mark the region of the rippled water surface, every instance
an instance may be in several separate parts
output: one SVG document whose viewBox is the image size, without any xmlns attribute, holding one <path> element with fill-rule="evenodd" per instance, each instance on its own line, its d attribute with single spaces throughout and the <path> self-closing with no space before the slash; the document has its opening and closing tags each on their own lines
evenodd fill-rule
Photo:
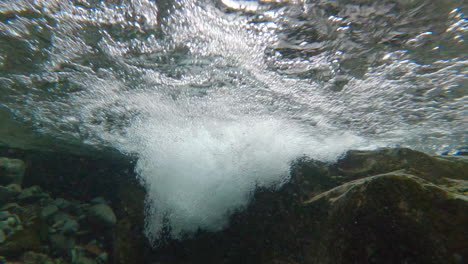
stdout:
<svg viewBox="0 0 468 264">
<path fill-rule="evenodd" d="M 149 189 L 147 235 L 153 239 L 161 229 L 165 218 L 169 219 L 176 234 L 201 227 L 215 230 L 222 227 L 229 212 L 246 204 L 255 186 L 275 186 L 287 180 L 288 162 L 304 154 L 322 160 L 332 160 L 348 149 L 400 144 L 435 153 L 451 150 L 466 145 L 468 126 L 468 39 L 467 2 L 461 0 L 333 1 L 329 0 L 293 1 L 180 0 L 176 1 L 125 0 L 0 0 L 0 105 L 8 109 L 20 120 L 33 125 L 41 133 L 82 144 L 112 147 L 139 158 L 137 169 Z"/>
</svg>

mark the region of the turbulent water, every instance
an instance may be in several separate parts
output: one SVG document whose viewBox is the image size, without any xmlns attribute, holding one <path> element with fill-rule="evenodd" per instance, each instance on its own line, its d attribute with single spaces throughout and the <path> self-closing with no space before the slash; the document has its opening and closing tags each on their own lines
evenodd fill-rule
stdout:
<svg viewBox="0 0 468 264">
<path fill-rule="evenodd" d="M 462 0 L 398 0 L 394 1 L 356 0 L 276 1 L 194 0 L 162 1 L 140 0 L 0 0 L 0 105 L 10 110 L 18 119 L 34 126 L 37 131 L 65 140 L 90 145 L 112 147 L 138 158 L 137 170 L 148 191 L 146 233 L 154 241 L 167 223 L 176 238 L 199 229 L 217 230 L 225 226 L 228 214 L 247 205 L 254 188 L 259 186 L 275 188 L 287 181 L 290 161 L 304 155 L 324 161 L 335 159 L 346 150 L 398 144 L 432 152 L 453 150 L 466 144 L 468 125 L 468 21 L 465 14 L 468 4 Z"/>
</svg>

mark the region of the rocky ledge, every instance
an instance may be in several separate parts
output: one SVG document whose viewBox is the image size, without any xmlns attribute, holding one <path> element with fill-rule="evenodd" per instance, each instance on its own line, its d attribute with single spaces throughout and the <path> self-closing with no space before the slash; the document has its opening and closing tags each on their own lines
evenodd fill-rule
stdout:
<svg viewBox="0 0 468 264">
<path fill-rule="evenodd" d="M 27 168 L 42 160 L 27 161 L 28 167 L 19 159 L 0 158 L 0 259 L 0 263 L 157 263 L 161 264 L 230 263 L 261 263 L 285 264 L 318 263 L 465 263 L 468 259 L 468 160 L 466 156 L 433 156 L 403 148 L 386 148 L 373 151 L 350 151 L 335 163 L 330 164 L 302 158 L 292 165 L 291 181 L 278 191 L 257 190 L 249 207 L 232 215 L 228 229 L 221 232 L 211 233 L 201 231 L 193 237 L 183 241 L 167 240 L 155 249 L 150 248 L 142 233 L 145 190 L 135 184 L 135 175 L 129 174 L 120 178 L 107 172 L 83 181 L 82 174 L 88 172 L 82 168 L 79 177 L 61 179 L 65 183 L 81 180 L 82 186 L 95 186 L 94 179 L 115 184 L 106 188 L 113 190 L 101 193 L 103 197 L 87 199 L 103 188 L 94 188 L 92 193 L 71 191 L 69 186 L 55 183 L 59 177 L 55 176 L 45 180 L 30 177 L 35 172 Z M 64 193 L 81 194 L 72 198 L 60 197 L 61 189 Z M 41 186 L 30 185 L 33 181 Z"/>
</svg>

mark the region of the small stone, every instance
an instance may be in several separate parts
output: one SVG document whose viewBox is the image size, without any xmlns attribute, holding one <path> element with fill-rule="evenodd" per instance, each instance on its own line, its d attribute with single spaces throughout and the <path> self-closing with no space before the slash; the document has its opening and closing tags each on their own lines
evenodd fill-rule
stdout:
<svg viewBox="0 0 468 264">
<path fill-rule="evenodd" d="M 4 227 L 2 228 L 1 228 L 6 236 L 12 235 L 15 231 L 13 228 L 7 225 L 3 222 L 0 222 L 0 225 Z"/>
<path fill-rule="evenodd" d="M 17 184 L 21 185 L 23 180 L 24 173 L 26 168 L 25 164 L 22 160 L 5 158 L 0 158 L 0 184 L 4 185 L 13 184 Z"/>
<path fill-rule="evenodd" d="M 22 190 L 21 186 L 18 184 L 10 184 L 5 187 L 7 188 L 14 191 L 21 192 Z"/>
<path fill-rule="evenodd" d="M 97 259 L 104 263 L 107 263 L 108 259 L 108 254 L 105 252 L 97 256 Z"/>
<path fill-rule="evenodd" d="M 16 226 L 17 224 L 17 217 L 15 217 L 11 216 L 7 218 L 6 222 L 7 222 L 9 226 Z"/>
<path fill-rule="evenodd" d="M 6 235 L 3 230 L 0 229 L 0 244 L 2 244 L 6 239 Z"/>
<path fill-rule="evenodd" d="M 95 256 L 98 256 L 103 253 L 103 251 L 99 245 L 98 245 L 96 240 L 92 240 L 94 241 L 91 241 L 83 247 L 85 248 L 89 256 L 90 255 Z"/>
<path fill-rule="evenodd" d="M 9 211 L 4 211 L 0 212 L 0 221 L 7 219 L 11 214 Z"/>
<path fill-rule="evenodd" d="M 13 213 L 20 213 L 24 212 L 24 208 L 19 205 L 16 203 L 8 203 L 0 208 L 0 211 L 4 211 L 7 210 L 12 212 Z"/>
<path fill-rule="evenodd" d="M 72 219 L 70 219 L 66 221 L 60 229 L 61 232 L 65 234 L 75 234 L 79 229 L 79 224 L 76 220 Z"/>
<path fill-rule="evenodd" d="M 10 228 L 10 227 L 7 221 L 0 221 L 0 229 L 4 230 L 4 231 Z"/>
<path fill-rule="evenodd" d="M 51 228 L 56 229 L 60 228 L 64 225 L 65 221 L 63 220 L 57 220 L 59 221 L 55 221 L 51 227 Z"/>
<path fill-rule="evenodd" d="M 55 199 L 52 203 L 57 206 L 60 210 L 64 210 L 68 208 L 72 203 L 69 201 L 62 198 L 59 198 Z"/>
<path fill-rule="evenodd" d="M 7 202 L 11 200 L 20 194 L 18 191 L 15 191 L 3 186 L 0 186 L 0 204 Z"/>
<path fill-rule="evenodd" d="M 75 242 L 73 238 L 60 234 L 54 234 L 49 236 L 49 241 L 51 246 L 58 251 L 63 254 L 68 254 L 69 251 L 74 248 L 75 244 Z"/>
<path fill-rule="evenodd" d="M 30 251 L 25 253 L 24 253 L 22 257 L 22 263 L 27 264 L 40 264 L 38 263 L 45 264 L 47 261 L 48 263 L 48 256 L 43 254 Z"/>
<path fill-rule="evenodd" d="M 113 211 L 108 205 L 104 204 L 98 204 L 91 206 L 88 210 L 88 219 L 92 222 L 99 225 L 106 226 L 112 226 L 116 224 L 116 217 Z"/>
<path fill-rule="evenodd" d="M 51 226 L 58 227 L 62 227 L 65 222 L 71 220 L 69 219 L 74 219 L 74 217 L 68 214 L 63 212 L 60 212 L 56 214 L 52 217 L 52 222 L 55 223 Z"/>
<path fill-rule="evenodd" d="M 107 203 L 105 199 L 104 198 L 99 196 L 100 197 L 97 197 L 91 200 L 90 203 L 93 204 L 105 204 Z"/>
<path fill-rule="evenodd" d="M 10 235 L 16 231 L 20 230 L 18 228 L 21 224 L 21 222 L 18 216 L 14 214 L 12 214 L 2 221 L 0 221 L 0 229 L 1 229 L 8 235 Z"/>
<path fill-rule="evenodd" d="M 18 197 L 19 200 L 25 202 L 30 202 L 35 200 L 39 200 L 48 196 L 47 194 L 43 193 L 42 189 L 38 186 L 32 186 L 28 188 L 27 188 L 22 191 Z"/>
<path fill-rule="evenodd" d="M 48 233 L 51 234 L 57 233 L 57 230 L 55 228 L 51 227 L 48 228 Z"/>
<path fill-rule="evenodd" d="M 57 206 L 52 204 L 47 206 L 42 209 L 40 215 L 42 219 L 46 219 L 53 215 L 57 212 L 58 212 L 58 208 Z"/>
<path fill-rule="evenodd" d="M 85 252 L 76 250 L 77 249 L 73 249 L 72 251 L 71 249 L 71 263 L 78 264 L 97 264 L 97 262 L 92 259 L 85 256 Z"/>
<path fill-rule="evenodd" d="M 79 264 L 95 264 L 97 263 L 93 260 L 89 258 L 84 256 L 80 256 L 78 260 L 74 263 Z"/>
</svg>

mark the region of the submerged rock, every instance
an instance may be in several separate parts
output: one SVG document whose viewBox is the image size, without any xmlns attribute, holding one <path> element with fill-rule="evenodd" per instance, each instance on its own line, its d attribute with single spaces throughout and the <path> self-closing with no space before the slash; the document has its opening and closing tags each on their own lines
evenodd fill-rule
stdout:
<svg viewBox="0 0 468 264">
<path fill-rule="evenodd" d="M 380 149 L 373 151 L 351 151 L 336 163 L 330 164 L 304 159 L 296 163 L 292 170 L 292 180 L 279 191 L 260 190 L 256 193 L 253 201 L 245 211 L 236 213 L 231 219 L 230 227 L 219 233 L 201 232 L 196 236 L 183 242 L 175 242 L 156 250 L 157 260 L 163 263 L 256 263 L 322 264 L 345 263 L 464 263 L 468 258 L 468 198 L 466 194 L 466 182 L 468 175 L 468 160 L 463 158 L 433 156 L 407 149 Z M 184 251 L 179 255 L 173 253 Z"/>
<path fill-rule="evenodd" d="M 46 193 L 45 194 L 39 186 L 33 186 L 23 190 L 18 197 L 18 201 L 19 200 L 23 202 L 34 202 L 43 198 L 45 198 L 49 197 Z"/>
<path fill-rule="evenodd" d="M 65 210 L 69 208 L 69 207 L 73 205 L 72 204 L 71 202 L 62 198 L 59 198 L 55 199 L 52 203 L 56 206 L 61 210 Z"/>
<path fill-rule="evenodd" d="M 6 236 L 5 232 L 1 229 L 0 230 L 0 244 L 4 242 L 6 240 Z"/>
<path fill-rule="evenodd" d="M 279 190 L 258 189 L 251 204 L 244 210 L 234 214 L 227 229 L 221 232 L 201 232 L 183 241 L 162 240 L 159 247 L 151 250 L 143 233 L 145 191 L 132 179 L 119 179 L 117 201 L 105 195 L 93 194 L 81 199 L 70 197 L 53 199 L 37 185 L 21 190 L 0 186 L 0 195 L 9 199 L 0 202 L 0 228 L 6 237 L 0 245 L 0 254 L 17 262 L 26 252 L 31 251 L 31 260 L 37 253 L 39 258 L 56 263 L 157 263 L 165 264 L 228 263 L 292 264 L 335 263 L 464 263 L 468 258 L 468 232 L 466 224 L 468 220 L 468 159 L 463 156 L 433 156 L 407 149 L 390 149 L 386 148 L 373 151 L 351 151 L 335 163 L 326 163 L 304 159 L 296 162 L 292 168 L 292 179 Z M 110 206 L 106 201 L 112 201 L 115 211 Z M 86 203 L 90 197 L 98 197 Z"/>
<path fill-rule="evenodd" d="M 60 233 L 61 232 L 68 235 L 75 234 L 79 229 L 79 224 L 76 220 L 72 219 L 68 219 L 63 225 L 60 229 Z"/>
<path fill-rule="evenodd" d="M 392 172 L 398 170 L 402 170 L 437 184 L 443 184 L 447 178 L 455 179 L 468 180 L 468 161 L 465 157 L 451 156 L 433 156 L 413 150 L 405 148 L 382 148 L 371 151 L 363 151 L 353 150 L 349 151 L 339 160 L 335 163 L 325 163 L 312 160 L 299 160 L 293 165 L 292 172 L 292 179 L 288 190 L 293 190 L 298 197 L 303 200 L 339 185 L 353 180 L 374 175 Z"/>
<path fill-rule="evenodd" d="M 21 193 L 19 192 L 6 187 L 0 186 L 0 205 L 7 203 L 11 201 L 15 198 Z"/>
<path fill-rule="evenodd" d="M 7 210 L 12 212 L 13 213 L 20 213 L 24 212 L 24 208 L 22 207 L 17 203 L 9 203 L 0 207 L 1 212 L 2 211 L 6 211 Z"/>
<path fill-rule="evenodd" d="M 88 210 L 88 219 L 92 222 L 99 225 L 107 227 L 111 227 L 115 225 L 117 221 L 116 217 L 113 211 L 108 205 L 104 204 L 98 204 L 91 206 Z"/>
<path fill-rule="evenodd" d="M 105 199 L 102 197 L 97 197 L 93 199 L 89 202 L 92 204 L 105 204 L 107 203 Z"/>
<path fill-rule="evenodd" d="M 0 214 L 0 221 L 7 219 L 10 215 L 11 215 L 9 211 L 1 211 Z"/>
<path fill-rule="evenodd" d="M 17 159 L 3 158 L 0 157 L 0 185 L 17 184 L 21 185 L 23 180 L 24 173 L 26 168 L 25 163 L 21 160 Z"/>
<path fill-rule="evenodd" d="M 49 241 L 52 248 L 52 249 L 56 250 L 59 254 L 65 255 L 69 253 L 75 246 L 75 240 L 73 237 L 61 234 L 53 234 L 49 236 Z"/>
<path fill-rule="evenodd" d="M 379 174 L 403 169 L 408 172 L 430 181 L 439 182 L 444 177 L 459 179 L 467 179 L 468 175 L 468 164 L 465 159 L 456 157 L 444 156 L 433 156 L 406 148 L 384 148 L 373 151 L 348 151 L 346 155 L 340 160 L 336 164 L 334 168 L 338 173 L 349 177 L 350 179 Z"/>
<path fill-rule="evenodd" d="M 22 263 L 27 264 L 52 264 L 53 262 L 47 255 L 30 251 L 23 254 L 22 258 Z"/>
<path fill-rule="evenodd" d="M 319 195 L 306 202 L 306 206 L 312 208 L 319 206 L 327 211 L 326 216 L 317 225 L 316 230 L 320 230 L 314 245 L 309 248 L 312 253 L 308 257 L 308 263 L 356 263 L 360 262 L 385 263 L 457 263 L 457 256 L 468 256 L 468 250 L 459 247 L 467 243 L 468 239 L 459 235 L 467 231 L 464 223 L 468 223 L 468 204 L 465 197 L 450 192 L 419 177 L 402 172 L 391 173 L 373 176 L 350 182 Z"/>
<path fill-rule="evenodd" d="M 58 212 L 58 208 L 57 206 L 52 204 L 53 205 L 49 205 L 43 208 L 42 209 L 40 215 L 42 219 L 46 219 Z"/>
</svg>

